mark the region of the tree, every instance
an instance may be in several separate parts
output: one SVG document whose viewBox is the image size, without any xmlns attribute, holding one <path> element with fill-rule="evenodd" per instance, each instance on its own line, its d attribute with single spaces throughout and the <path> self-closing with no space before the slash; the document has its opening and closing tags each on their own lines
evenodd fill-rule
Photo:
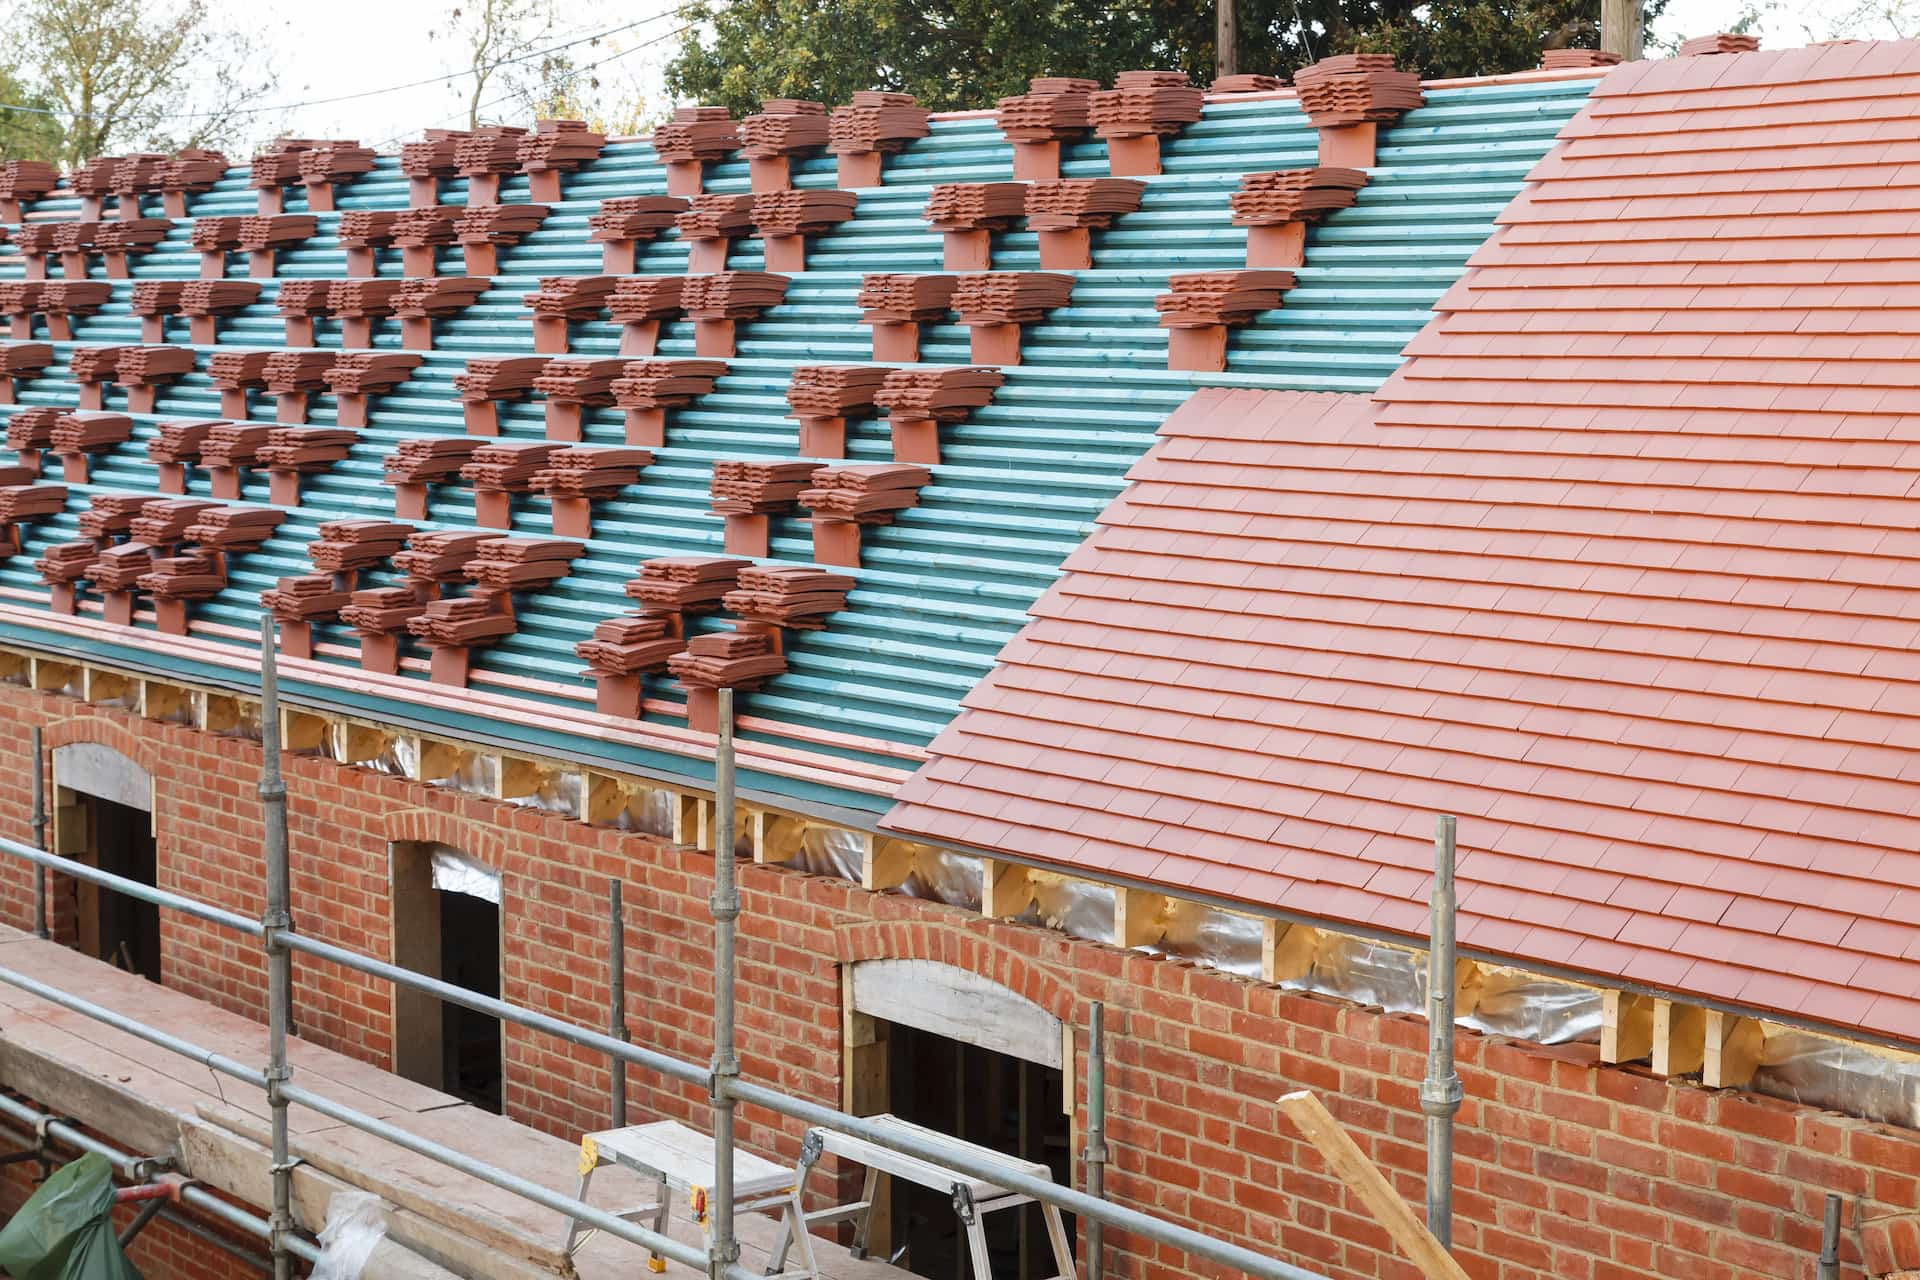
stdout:
<svg viewBox="0 0 1920 1280">
<path fill-rule="evenodd" d="M 1204 84 L 1214 67 L 1214 6 L 1186 0 L 1040 0 L 1017 6 L 980 0 L 701 0 L 689 10 L 690 27 L 666 72 L 667 88 L 680 97 L 748 112 L 766 97 L 804 97 L 842 104 L 858 89 L 909 91 L 930 109 L 974 108 L 1025 89 L 1029 77 L 1074 74 L 1109 82 L 1120 69 L 1178 69 Z M 1544 47 L 1597 45 L 1598 0 L 1237 0 L 1237 67 L 1244 72 L 1285 75 L 1329 53 L 1382 48 L 1431 78 L 1532 69 Z M 1652 3 L 1649 22 L 1663 5 Z"/>
<path fill-rule="evenodd" d="M 0 107 L 0 159 L 31 159 L 57 163 L 61 158 L 64 135 L 55 103 L 31 90 L 15 68 L 0 67 L 0 102 L 13 105 Z"/>
<path fill-rule="evenodd" d="M 250 34 L 212 22 L 206 0 L 184 0 L 171 6 L 154 0 L 22 0 L 13 20 L 13 47 L 22 51 L 31 91 L 60 110 L 58 159 L 72 164 L 118 149 L 169 150 L 185 146 L 222 146 L 238 143 L 259 123 L 249 104 L 274 86 L 274 76 Z"/>
<path fill-rule="evenodd" d="M 540 55 L 543 46 L 552 44 L 556 15 L 554 0 L 479 0 L 472 8 L 454 8 L 450 15 L 454 21 L 453 38 L 462 44 L 468 68 L 464 87 L 455 89 L 465 97 L 469 130 L 481 127 L 489 106 L 503 98 L 523 107 L 536 107 L 546 99 L 565 95 L 570 80 L 571 62 Z M 562 82 L 558 85 L 548 84 L 556 76 Z"/>
</svg>

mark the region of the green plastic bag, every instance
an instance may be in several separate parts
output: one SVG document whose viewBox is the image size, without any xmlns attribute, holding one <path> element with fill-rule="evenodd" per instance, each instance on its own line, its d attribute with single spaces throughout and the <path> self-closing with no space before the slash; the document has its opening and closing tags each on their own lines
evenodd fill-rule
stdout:
<svg viewBox="0 0 1920 1280">
<path fill-rule="evenodd" d="M 0 1268 L 17 1280 L 142 1280 L 139 1271 L 126 1259 L 118 1243 L 111 1217 L 114 1192 L 111 1163 L 98 1153 L 88 1153 L 54 1173 L 0 1231 Z"/>
</svg>

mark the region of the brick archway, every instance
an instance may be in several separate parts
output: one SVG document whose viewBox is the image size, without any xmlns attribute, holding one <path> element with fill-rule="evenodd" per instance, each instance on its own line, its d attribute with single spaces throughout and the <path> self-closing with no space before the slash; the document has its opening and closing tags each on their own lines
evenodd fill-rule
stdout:
<svg viewBox="0 0 1920 1280">
<path fill-rule="evenodd" d="M 388 814 L 383 821 L 383 833 L 388 842 L 436 843 L 457 849 L 497 871 L 504 870 L 505 846 L 498 834 L 478 824 L 468 822 L 452 815 L 426 808 L 414 808 Z"/>
<path fill-rule="evenodd" d="M 1077 1005 L 1076 994 L 1026 955 L 963 927 L 908 921 L 851 924 L 836 931 L 837 958 L 843 965 L 882 959 L 916 959 L 945 964 L 989 980 L 1027 999 L 1067 1025 L 1076 1025 Z"/>
<path fill-rule="evenodd" d="M 158 754 L 153 744 L 143 740 L 123 724 L 97 716 L 75 716 L 49 723 L 43 730 L 43 745 L 49 753 L 59 747 L 82 743 L 95 744 L 112 750 L 132 761 L 150 776 L 157 776 Z"/>
</svg>

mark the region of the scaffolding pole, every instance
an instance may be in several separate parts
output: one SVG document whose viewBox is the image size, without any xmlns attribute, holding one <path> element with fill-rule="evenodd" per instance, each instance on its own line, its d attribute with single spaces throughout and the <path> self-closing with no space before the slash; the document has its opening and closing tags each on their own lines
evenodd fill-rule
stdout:
<svg viewBox="0 0 1920 1280">
<path fill-rule="evenodd" d="M 626 1016 L 623 883 L 616 877 L 609 881 L 609 1037 L 622 1042 L 629 1040 Z M 628 1112 L 626 1062 L 616 1056 L 610 1060 L 610 1127 L 617 1129 L 626 1126 Z"/>
<path fill-rule="evenodd" d="M 1103 1002 L 1092 1002 L 1089 1013 L 1089 1040 L 1087 1069 L 1088 1091 L 1088 1117 L 1085 1159 L 1087 1193 L 1096 1199 L 1104 1199 L 1104 1172 L 1108 1157 L 1105 1135 L 1105 1035 Z M 1102 1280 L 1104 1265 L 1104 1226 L 1097 1220 L 1087 1222 L 1085 1238 L 1087 1253 L 1086 1270 L 1087 1280 Z"/>
<path fill-rule="evenodd" d="M 710 1090 L 713 1111 L 714 1163 L 717 1202 L 711 1206 L 712 1228 L 708 1264 L 710 1280 L 724 1280 L 740 1255 L 734 1232 L 735 1099 L 730 1089 L 740 1075 L 736 1044 L 735 1003 L 737 923 L 741 905 L 736 881 L 734 699 L 731 688 L 718 689 L 718 718 L 715 766 L 715 871 L 710 906 L 714 922 L 714 1047 Z"/>
<path fill-rule="evenodd" d="M 1428 989 L 1429 1044 L 1427 1072 L 1419 1093 L 1422 1112 L 1426 1115 L 1427 1159 L 1427 1229 L 1444 1249 L 1451 1249 L 1453 1136 L 1454 1120 L 1464 1093 L 1454 1065 L 1456 920 L 1455 874 L 1457 819 L 1443 814 L 1436 819 L 1434 882 L 1431 901 Z"/>
<path fill-rule="evenodd" d="M 43 729 L 36 725 L 30 730 L 31 772 L 31 824 L 35 848 L 47 851 L 46 831 L 48 820 L 46 801 Z M 43 939 L 50 937 L 48 914 L 47 871 L 35 863 L 33 901 L 33 933 Z"/>
<path fill-rule="evenodd" d="M 291 1015 L 292 953 L 286 941 L 291 929 L 289 855 L 285 787 L 282 775 L 274 623 L 271 616 L 262 615 L 260 627 L 262 769 L 258 789 L 263 808 L 266 902 L 261 924 L 268 974 L 269 1018 L 269 1058 L 266 1080 L 271 1119 L 273 1201 L 268 1242 L 276 1280 L 291 1280 L 293 1257 L 287 1242 L 294 1234 L 287 1084 L 291 1076 L 287 1058 L 287 1042 Z"/>
</svg>

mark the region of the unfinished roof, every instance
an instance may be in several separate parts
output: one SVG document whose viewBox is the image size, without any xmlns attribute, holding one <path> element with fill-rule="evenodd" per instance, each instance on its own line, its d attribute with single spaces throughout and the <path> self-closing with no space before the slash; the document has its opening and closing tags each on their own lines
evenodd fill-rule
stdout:
<svg viewBox="0 0 1920 1280">
<path fill-rule="evenodd" d="M 1122 495 L 901 797 L 888 825 L 1407 934 L 1423 931 L 1433 814 L 1461 815 L 1461 940 L 1482 951 L 1912 1041 L 1920 1024 L 1920 805 L 1916 483 L 1920 481 L 1920 258 L 1912 214 L 1920 181 L 1920 44 L 1880 43 L 1630 64 L 1609 73 L 1377 397 L 1203 391 L 1172 417 Z"/>
<path fill-rule="evenodd" d="M 1139 209 L 1092 233 L 1093 268 L 1075 271 L 1071 302 L 1027 329 L 1022 358 L 986 406 L 943 431 L 941 460 L 914 508 L 867 532 L 847 603 L 823 628 L 787 634 L 786 671 L 740 699 L 743 786 L 812 801 L 882 810 L 1109 501 L 1161 422 L 1204 377 L 1171 370 L 1154 300 L 1175 270 L 1220 270 L 1245 263 L 1246 230 L 1234 224 L 1229 199 L 1245 173 L 1313 164 L 1317 137 L 1290 94 L 1213 98 L 1196 121 L 1164 141 L 1163 172 L 1146 178 Z M 458 735 L 496 735 L 531 750 L 697 780 L 708 770 L 712 737 L 688 731 L 679 681 L 651 675 L 639 718 L 601 716 L 575 646 L 634 603 L 622 591 L 642 559 L 719 552 L 723 522 L 706 509 L 715 461 L 793 458 L 798 437 L 785 395 L 797 365 L 876 363 L 857 301 L 864 273 L 938 271 L 943 240 L 921 217 L 933 184 L 1007 180 L 1013 155 L 989 115 L 935 118 L 929 135 L 886 161 L 880 185 L 861 189 L 853 217 L 813 237 L 779 304 L 739 328 L 738 349 L 712 390 L 673 412 L 664 442 L 637 481 L 597 504 L 591 536 L 565 576 L 521 594 L 517 631 L 474 653 L 469 688 L 434 687 L 417 651 L 394 677 L 361 674 L 355 632 L 335 622 L 316 626 L 316 661 L 282 667 L 289 695 Z M 157 468 L 147 453 L 162 421 L 226 416 L 207 373 L 210 356 L 288 346 L 280 302 L 292 287 L 349 275 L 341 218 L 408 206 L 409 179 L 392 155 L 338 188 L 338 213 L 311 209 L 300 186 L 285 189 L 284 209 L 314 222 L 312 233 L 283 245 L 255 300 L 218 324 L 216 344 L 191 343 L 179 317 L 165 338 L 196 353 L 197 369 L 161 387 L 153 412 L 137 411 L 111 386 L 106 407 L 131 419 L 125 439 L 95 454 L 88 482 L 70 484 L 63 513 L 27 525 L 23 553 L 0 563 L 0 640 L 36 647 L 74 645 L 93 661 L 155 665 L 196 680 L 248 682 L 261 593 L 283 576 L 307 574 L 318 524 L 346 517 L 392 518 L 396 500 L 381 463 L 404 444 L 463 437 L 462 407 L 451 382 L 469 360 L 532 355 L 532 315 L 523 300 L 544 278 L 600 276 L 603 258 L 587 224 L 609 198 L 660 194 L 668 173 L 646 141 L 615 142 L 568 179 L 539 228 L 497 252 L 499 272 L 474 304 L 435 325 L 434 346 L 405 381 L 378 396 L 344 459 L 312 474 L 259 549 L 234 557 L 225 588 L 193 607 L 189 637 L 158 636 L 143 607 L 127 626 L 106 622 L 92 597 L 74 618 L 51 617 L 35 560 L 69 539 L 94 496 L 154 494 Z M 1404 346 L 1597 77 L 1577 72 L 1428 87 L 1426 105 L 1381 128 L 1379 160 L 1358 200 L 1315 226 L 1286 305 L 1235 331 L 1222 381 L 1274 387 L 1371 391 L 1394 369 Z M 107 280 L 96 257 L 87 270 L 111 295 L 99 312 L 77 319 L 43 374 L 19 380 L 19 408 L 74 406 L 73 348 L 140 341 L 132 286 L 196 276 L 195 228 L 256 209 L 246 168 L 231 168 L 133 262 L 131 280 Z M 476 523 L 472 487 L 437 486 L 421 530 L 460 531 Z M 675 278 L 688 268 L 690 241 L 675 230 L 641 245 L 636 270 Z M 925 325 L 920 356 L 932 366 L 970 363 L 966 329 L 945 321 Z M 783 514 L 772 521 L 770 560 L 806 564 L 814 557 L 804 517 Z M 619 349 L 621 325 L 597 318 L 572 326 L 570 355 L 607 359 Z M 544 438 L 538 398 L 500 405 L 500 431 L 508 443 Z M 993 268 L 1031 271 L 1040 261 L 1035 231 L 996 234 Z M 849 462 L 891 458 L 885 418 L 868 418 L 847 429 Z M 1106 142 L 1086 137 L 1063 145 L 1066 177 L 1106 175 Z M 82 210 L 65 185 L 27 208 L 29 224 L 69 225 Z M 747 193 L 750 162 L 736 155 L 706 166 L 706 192 Z M 546 498 L 519 499 L 511 533 L 545 537 L 553 528 Z M 834 187 L 834 156 L 796 158 L 793 183 L 807 192 Z M 586 413 L 586 444 L 623 444 L 619 409 Z M 674 320 L 660 334 L 661 357 L 694 355 L 694 323 Z M 760 238 L 737 239 L 726 265 L 739 271 L 765 266 Z M 499 186 L 504 209 L 525 208 L 531 183 L 516 173 Z M 242 480 L 245 503 L 272 505 L 268 477 L 256 469 Z M 324 315 L 313 325 L 320 350 L 344 345 L 343 324 Z M 383 318 L 372 326 L 372 347 L 395 351 L 402 322 Z M 445 206 L 468 202 L 468 179 L 446 178 L 437 191 Z M 335 427 L 334 398 L 322 391 L 305 421 Z M 402 250 L 386 250 L 377 268 L 385 280 L 401 272 Z M 445 248 L 439 270 L 458 283 L 459 250 Z M 208 497 L 206 476 L 192 468 L 188 495 Z M 257 395 L 252 421 L 267 422 L 274 409 Z M 360 586 L 394 580 L 382 564 Z"/>
</svg>

